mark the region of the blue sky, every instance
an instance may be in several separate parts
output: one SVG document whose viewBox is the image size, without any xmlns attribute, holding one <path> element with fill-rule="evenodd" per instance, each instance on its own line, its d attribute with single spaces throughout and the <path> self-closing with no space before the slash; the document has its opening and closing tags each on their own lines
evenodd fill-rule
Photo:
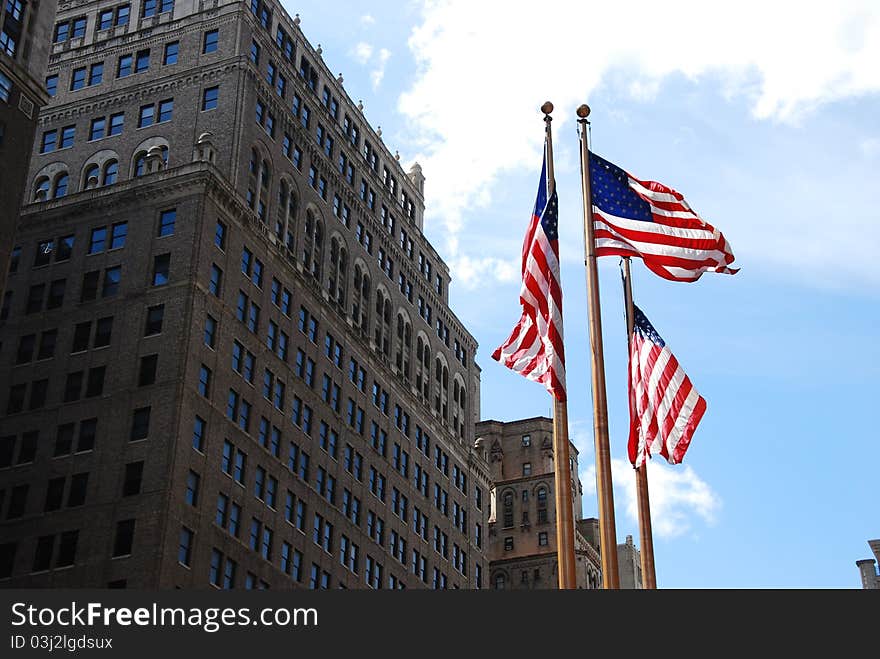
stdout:
<svg viewBox="0 0 880 659">
<path fill-rule="evenodd" d="M 626 3 L 611 8 L 547 0 L 541 3 L 453 2 L 351 2 L 287 4 L 332 71 L 344 73 L 346 89 L 406 166 L 418 160 L 427 176 L 425 233 L 452 268 L 451 306 L 480 343 L 482 417 L 505 420 L 550 413 L 550 398 L 543 390 L 488 358 L 518 320 L 518 256 L 538 181 L 543 133 L 540 103 L 553 100 L 557 187 L 559 197 L 571 438 L 580 448 L 585 516 L 596 515 L 578 155 L 574 110 L 583 101 L 591 105 L 593 149 L 640 178 L 658 180 L 682 192 L 695 210 L 727 235 L 742 271 L 734 277 L 708 274 L 695 284 L 667 283 L 634 261 L 635 298 L 670 346 L 709 405 L 683 465 L 649 464 L 658 584 L 668 588 L 857 588 L 860 583 L 855 561 L 871 555 L 866 540 L 880 536 L 875 489 L 874 388 L 880 375 L 880 350 L 877 346 L 880 226 L 873 198 L 880 170 L 880 8 L 869 2 L 839 2 L 812 13 L 801 3 L 741 2 L 724 9 L 706 2 Z M 602 259 L 600 273 L 618 538 L 637 534 L 631 469 L 626 461 L 626 343 L 617 259 Z"/>
</svg>

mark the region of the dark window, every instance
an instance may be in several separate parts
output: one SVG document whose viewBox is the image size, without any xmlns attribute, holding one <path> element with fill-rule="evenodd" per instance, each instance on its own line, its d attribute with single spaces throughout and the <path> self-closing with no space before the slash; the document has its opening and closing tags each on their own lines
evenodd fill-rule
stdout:
<svg viewBox="0 0 880 659">
<path fill-rule="evenodd" d="M 7 414 L 14 414 L 22 411 L 24 403 L 26 384 L 22 383 L 22 384 L 13 385 L 10 389 L 7 405 Z"/>
<path fill-rule="evenodd" d="M 103 389 L 104 379 L 106 368 L 105 366 L 89 368 L 85 397 L 90 397 L 102 395 Z"/>
<path fill-rule="evenodd" d="M 68 373 L 66 380 L 63 399 L 64 402 L 70 402 L 79 400 L 81 394 L 84 375 L 84 371 L 75 371 L 77 372 Z"/>
<path fill-rule="evenodd" d="M 105 269 L 102 291 L 102 297 L 106 298 L 116 295 L 119 291 L 119 286 L 121 279 L 121 267 L 118 266 Z"/>
<path fill-rule="evenodd" d="M 77 453 L 89 451 L 94 448 L 97 424 L 97 419 L 91 418 L 80 422 L 79 436 L 76 449 Z"/>
<path fill-rule="evenodd" d="M 89 340 L 91 332 L 91 321 L 88 321 L 79 323 L 75 326 L 73 342 L 71 352 L 74 353 L 81 352 L 87 350 L 89 346 Z"/>
<path fill-rule="evenodd" d="M 112 332 L 113 321 L 113 317 L 106 317 L 97 320 L 93 347 L 98 348 L 110 345 Z"/>
<path fill-rule="evenodd" d="M 46 497 L 44 507 L 44 512 L 51 512 L 60 509 L 62 505 L 65 482 L 64 476 L 55 478 L 49 480 L 47 486 Z"/>
<path fill-rule="evenodd" d="M 57 427 L 54 451 L 54 456 L 66 455 L 71 452 L 73 440 L 75 424 L 71 423 L 67 423 Z M 3 466 L 1 458 L 0 460 L 0 466 Z"/>
<path fill-rule="evenodd" d="M 37 359 L 49 359 L 54 357 L 55 350 L 57 342 L 57 330 L 49 330 L 42 333 L 40 338 L 40 342 Z"/>
<path fill-rule="evenodd" d="M 133 441 L 144 439 L 148 437 L 149 433 L 151 406 L 139 408 L 134 410 L 132 420 L 130 436 L 130 440 Z"/>
<path fill-rule="evenodd" d="M 64 567 L 73 565 L 75 561 L 78 539 L 78 530 L 74 530 L 65 532 L 60 535 L 58 557 L 56 563 L 56 567 Z"/>
<path fill-rule="evenodd" d="M 23 434 L 22 441 L 17 461 L 17 464 L 22 464 L 32 462 L 35 458 L 39 436 L 39 431 L 30 431 Z"/>
<path fill-rule="evenodd" d="M 127 463 L 125 469 L 122 496 L 124 497 L 138 494 L 141 490 L 144 462 L 139 460 L 139 462 Z"/>
<path fill-rule="evenodd" d="M 0 579 L 11 577 L 13 568 L 17 545 L 13 542 L 8 542 L 0 544 Z"/>
<path fill-rule="evenodd" d="M 155 383 L 158 360 L 158 354 L 154 354 L 141 357 L 138 381 L 138 386 L 147 386 Z"/>
<path fill-rule="evenodd" d="M 30 287 L 25 311 L 26 314 L 38 313 L 42 308 L 43 299 L 45 291 L 45 284 L 37 284 Z"/>
<path fill-rule="evenodd" d="M 48 309 L 54 309 L 62 306 L 64 294 L 66 286 L 66 280 L 62 279 L 52 281 L 49 288 L 49 292 L 46 307 Z"/>
<path fill-rule="evenodd" d="M 38 538 L 32 570 L 34 572 L 47 570 L 51 567 L 51 562 L 54 545 L 54 536 L 42 536 Z"/>
<path fill-rule="evenodd" d="M 71 480 L 71 485 L 68 497 L 68 507 L 75 507 L 83 505 L 85 501 L 88 483 L 89 473 L 74 474 Z"/>
<path fill-rule="evenodd" d="M 40 379 L 32 382 L 28 409 L 32 410 L 42 408 L 45 403 L 48 386 L 48 379 Z"/>
<path fill-rule="evenodd" d="M 95 299 L 97 295 L 97 290 L 100 273 L 99 271 L 84 272 L 80 302 L 90 301 Z"/>
<path fill-rule="evenodd" d="M 158 334 L 162 331 L 164 315 L 164 304 L 148 307 L 145 327 L 145 331 L 144 335 L 147 336 Z"/>
<path fill-rule="evenodd" d="M 24 514 L 29 486 L 26 484 L 14 486 L 11 492 L 9 505 L 6 516 L 7 519 L 13 519 L 21 517 Z"/>
<path fill-rule="evenodd" d="M 135 525 L 135 519 L 130 519 L 117 522 L 112 557 L 129 555 L 132 549 Z"/>
<path fill-rule="evenodd" d="M 152 286 L 160 286 L 168 283 L 171 257 L 170 253 L 154 256 L 154 264 L 152 282 Z"/>
</svg>

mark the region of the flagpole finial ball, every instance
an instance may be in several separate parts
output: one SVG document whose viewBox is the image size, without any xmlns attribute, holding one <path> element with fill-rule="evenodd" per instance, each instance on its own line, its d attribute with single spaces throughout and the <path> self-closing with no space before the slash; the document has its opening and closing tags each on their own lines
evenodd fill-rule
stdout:
<svg viewBox="0 0 880 659">
<path fill-rule="evenodd" d="M 546 115 L 548 115 L 552 113 L 554 108 L 553 104 L 549 101 L 547 101 L 540 108 L 542 112 Z"/>
<path fill-rule="evenodd" d="M 583 104 L 577 108 L 576 112 L 577 116 L 582 119 L 586 119 L 590 114 L 590 108 L 587 104 Z"/>
</svg>

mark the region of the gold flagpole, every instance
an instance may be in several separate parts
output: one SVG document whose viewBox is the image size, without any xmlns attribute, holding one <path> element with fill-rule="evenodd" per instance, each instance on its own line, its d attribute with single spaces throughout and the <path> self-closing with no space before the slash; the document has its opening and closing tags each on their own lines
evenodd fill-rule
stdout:
<svg viewBox="0 0 880 659">
<path fill-rule="evenodd" d="M 600 305 L 589 170 L 589 153 L 587 141 L 587 127 L 590 108 L 584 104 L 577 109 L 581 154 L 581 168 L 584 214 L 584 228 L 585 258 L 589 327 L 591 346 L 591 362 L 596 471 L 600 529 L 600 543 L 603 583 L 604 589 L 619 589 L 619 579 L 616 534 L 608 430 L 608 418 Z"/>
<path fill-rule="evenodd" d="M 654 557 L 651 516 L 647 475 L 647 462 L 643 462 L 641 466 L 635 470 L 636 488 L 641 550 L 641 564 L 643 585 L 645 589 L 657 589 Z M 624 295 L 626 310 L 627 338 L 628 353 L 631 344 L 634 328 L 634 315 L 630 263 L 630 257 L 624 257 Z"/>
<path fill-rule="evenodd" d="M 554 396 L 553 438 L 557 540 L 558 568 L 558 583 L 560 589 L 577 589 L 576 582 L 572 482 L 570 460 L 567 409 L 567 402 L 558 400 Z M 553 106 L 548 100 L 540 108 L 544 114 L 546 159 L 547 163 L 548 199 L 555 189 L 555 182 L 553 166 L 552 135 L 551 127 Z"/>
</svg>

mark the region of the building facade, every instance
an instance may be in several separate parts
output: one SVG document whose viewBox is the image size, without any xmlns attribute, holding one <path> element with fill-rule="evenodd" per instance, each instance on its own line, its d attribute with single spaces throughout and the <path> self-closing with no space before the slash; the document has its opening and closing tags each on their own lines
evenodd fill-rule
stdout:
<svg viewBox="0 0 880 659">
<path fill-rule="evenodd" d="M 875 558 L 869 559 L 863 559 L 856 562 L 857 567 L 859 568 L 861 581 L 863 589 L 880 589 L 880 576 L 877 571 L 876 562 L 880 560 L 880 539 L 867 541 Z"/>
<path fill-rule="evenodd" d="M 625 542 L 617 545 L 619 580 L 619 589 L 644 589 L 643 585 L 640 550 L 635 546 L 631 535 L 627 535 Z M 599 519 L 590 517 L 577 522 L 578 528 L 588 544 L 601 554 L 601 549 Z"/>
<path fill-rule="evenodd" d="M 38 0 L 32 3 L 25 0 L 4 0 L 0 5 L 0 292 L 5 288 L 6 274 L 18 211 L 21 204 L 39 109 L 49 100 L 44 84 L 56 7 L 56 0 Z"/>
<path fill-rule="evenodd" d="M 480 378 L 475 341 L 448 307 L 449 270 L 422 234 L 424 177 L 417 164 L 406 173 L 307 39 L 279 4 L 263 0 L 148 0 L 129 2 L 60 2 L 48 75 L 56 94 L 42 112 L 0 318 L 0 412 L 0 580 L 21 587 L 258 588 L 481 588 L 487 575 L 483 538 L 488 524 L 489 465 L 474 445 Z"/>
<path fill-rule="evenodd" d="M 488 550 L 490 589 L 558 589 L 554 461 L 552 439 L 552 420 L 543 416 L 510 422 L 482 421 L 476 427 L 477 443 L 488 455 L 492 480 L 490 500 Z M 577 449 L 570 444 L 573 515 L 575 521 L 576 581 L 578 588 L 595 589 L 601 587 L 601 570 L 598 550 L 583 536 L 579 520 L 582 516 L 582 488 L 578 476 Z"/>
</svg>

